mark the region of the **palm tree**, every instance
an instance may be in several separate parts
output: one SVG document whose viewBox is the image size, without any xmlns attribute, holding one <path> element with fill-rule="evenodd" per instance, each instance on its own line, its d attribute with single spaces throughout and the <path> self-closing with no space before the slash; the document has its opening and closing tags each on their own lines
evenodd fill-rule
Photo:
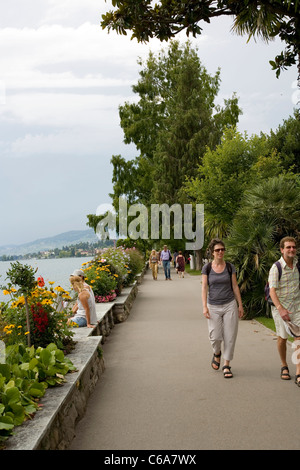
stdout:
<svg viewBox="0 0 300 470">
<path fill-rule="evenodd" d="M 264 287 L 266 283 L 269 270 L 272 264 L 280 255 L 278 247 L 280 239 L 286 235 L 295 236 L 300 242 L 300 205 L 299 176 L 289 176 L 283 175 L 268 179 L 247 191 L 245 193 L 241 208 L 234 219 L 227 242 L 227 249 L 230 260 L 234 263 L 237 269 L 238 280 L 245 306 L 246 316 L 250 318 L 267 313 L 266 304 L 264 297 Z"/>
<path fill-rule="evenodd" d="M 241 35 L 247 34 L 249 36 L 248 41 L 253 37 L 257 36 L 267 42 L 278 36 L 286 45 L 286 49 L 272 61 L 270 63 L 278 78 L 280 71 L 292 65 L 297 64 L 298 72 L 298 85 L 300 88 L 300 39 L 298 31 L 300 26 L 299 7 L 299 1 L 285 0 L 277 0 L 270 2 L 247 2 L 247 6 L 242 2 L 237 2 L 236 14 L 232 30 Z"/>
</svg>

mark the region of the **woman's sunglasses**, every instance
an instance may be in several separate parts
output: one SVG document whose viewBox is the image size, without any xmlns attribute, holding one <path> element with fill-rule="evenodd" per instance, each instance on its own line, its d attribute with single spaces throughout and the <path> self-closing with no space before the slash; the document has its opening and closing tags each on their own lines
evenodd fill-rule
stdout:
<svg viewBox="0 0 300 470">
<path fill-rule="evenodd" d="M 221 252 L 225 251 L 225 248 L 217 248 L 219 249 L 214 249 L 214 252 Z"/>
</svg>

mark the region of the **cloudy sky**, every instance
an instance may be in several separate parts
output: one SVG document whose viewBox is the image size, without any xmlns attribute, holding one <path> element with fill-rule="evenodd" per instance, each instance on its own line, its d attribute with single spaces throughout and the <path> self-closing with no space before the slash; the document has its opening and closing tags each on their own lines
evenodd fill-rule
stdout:
<svg viewBox="0 0 300 470">
<path fill-rule="evenodd" d="M 112 189 L 112 175 L 111 156 L 120 154 L 128 159 L 136 156 L 135 147 L 124 145 L 122 130 L 119 125 L 118 106 L 135 98 L 131 88 L 139 76 L 138 57 L 146 58 L 151 49 L 154 53 L 167 45 L 154 40 L 148 45 L 142 45 L 125 37 L 103 31 L 100 26 L 101 15 L 110 7 L 110 1 L 94 0 L 2 0 L 0 10 L 0 187 L 1 194 L 0 203 L 1 218 L 0 245 L 25 243 L 71 230 L 86 229 L 87 214 L 96 212 L 98 206 L 111 202 L 108 194 Z M 267 62 L 282 50 L 279 40 L 268 45 L 261 42 L 246 43 L 246 39 L 230 34 L 231 19 L 214 20 L 210 25 L 204 25 L 204 33 L 192 42 L 198 47 L 201 61 L 212 75 L 220 66 L 222 83 L 218 100 L 219 104 L 236 92 L 243 112 L 238 129 L 252 134 L 274 130 L 293 113 L 297 96 L 295 67 L 287 71 L 278 80 Z M 187 37 L 183 35 L 179 38 L 183 43 Z"/>
</svg>

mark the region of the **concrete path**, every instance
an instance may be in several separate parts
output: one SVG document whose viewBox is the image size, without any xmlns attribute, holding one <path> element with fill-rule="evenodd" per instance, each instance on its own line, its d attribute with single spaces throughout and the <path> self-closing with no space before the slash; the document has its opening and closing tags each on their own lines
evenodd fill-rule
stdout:
<svg viewBox="0 0 300 470">
<path fill-rule="evenodd" d="M 75 438 L 69 449 L 76 450 L 207 450 L 215 449 L 246 450 L 300 449 L 300 389 L 294 383 L 295 366 L 291 360 L 293 348 L 287 347 L 292 381 L 280 380 L 280 365 L 276 345 L 276 337 L 266 328 L 253 321 L 240 321 L 234 360 L 232 364 L 233 379 L 224 379 L 221 369 L 217 372 L 210 367 L 212 353 L 207 331 L 207 321 L 202 314 L 201 291 L 201 276 L 187 276 L 181 280 L 173 272 L 173 281 L 165 281 L 161 267 L 157 281 L 153 281 L 149 269 L 145 276 L 127 322 L 116 325 L 103 347 L 106 369 L 89 401 L 85 416 L 77 425 Z"/>
</svg>

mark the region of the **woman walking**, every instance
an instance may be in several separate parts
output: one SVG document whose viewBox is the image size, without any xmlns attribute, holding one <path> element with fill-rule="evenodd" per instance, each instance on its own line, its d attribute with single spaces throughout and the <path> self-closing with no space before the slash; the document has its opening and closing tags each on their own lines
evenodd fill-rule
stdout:
<svg viewBox="0 0 300 470">
<path fill-rule="evenodd" d="M 183 255 L 182 256 L 182 251 L 179 251 L 179 253 L 176 259 L 176 268 L 179 275 L 179 277 L 184 277 L 185 269 L 185 259 Z"/>
<path fill-rule="evenodd" d="M 149 260 L 149 267 L 151 267 L 153 280 L 157 280 L 158 268 L 158 264 L 159 258 L 155 250 L 153 249 L 151 252 Z"/>
<path fill-rule="evenodd" d="M 235 267 L 230 263 L 224 261 L 225 245 L 223 241 L 219 239 L 213 239 L 209 246 L 210 252 L 213 257 L 213 261 L 204 265 L 202 272 L 202 291 L 203 313 L 208 320 L 209 337 L 213 350 L 213 356 L 211 365 L 214 370 L 219 370 L 221 359 L 221 345 L 223 342 L 223 347 L 224 365 L 222 369 L 225 378 L 233 378 L 230 363 L 233 357 L 238 328 L 238 319 L 243 317 L 243 309 L 240 292 L 237 282 Z"/>
</svg>

